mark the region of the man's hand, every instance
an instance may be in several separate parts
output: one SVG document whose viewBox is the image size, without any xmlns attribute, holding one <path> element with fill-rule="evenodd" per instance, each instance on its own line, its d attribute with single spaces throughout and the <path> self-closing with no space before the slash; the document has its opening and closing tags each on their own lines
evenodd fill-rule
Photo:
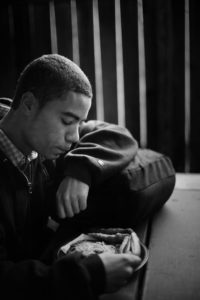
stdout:
<svg viewBox="0 0 200 300">
<path fill-rule="evenodd" d="M 99 254 L 100 257 L 104 265 L 106 273 L 106 291 L 104 292 L 114 292 L 118 290 L 120 288 L 128 283 L 128 281 L 133 273 L 135 268 L 139 265 L 141 261 L 140 257 L 136 256 L 132 254 L 109 254 L 105 252 L 106 253 Z"/>
<path fill-rule="evenodd" d="M 80 211 L 85 210 L 87 207 L 87 199 L 89 191 L 89 186 L 85 183 L 78 180 L 74 178 L 67 176 L 62 181 L 58 188 L 56 196 L 57 200 L 57 206 L 58 216 L 61 218 L 69 217 L 73 217 L 76 214 L 80 213 Z"/>
</svg>

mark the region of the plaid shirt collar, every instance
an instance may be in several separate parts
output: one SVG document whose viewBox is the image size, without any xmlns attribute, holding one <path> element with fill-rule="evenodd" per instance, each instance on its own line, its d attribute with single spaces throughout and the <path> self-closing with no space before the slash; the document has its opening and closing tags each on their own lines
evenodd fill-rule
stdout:
<svg viewBox="0 0 200 300">
<path fill-rule="evenodd" d="M 30 162 L 38 157 L 38 153 L 34 151 L 33 151 L 26 157 L 12 142 L 4 132 L 1 128 L 0 130 L 0 148 L 6 155 L 15 166 L 20 168 L 20 167 L 28 161 Z"/>
</svg>

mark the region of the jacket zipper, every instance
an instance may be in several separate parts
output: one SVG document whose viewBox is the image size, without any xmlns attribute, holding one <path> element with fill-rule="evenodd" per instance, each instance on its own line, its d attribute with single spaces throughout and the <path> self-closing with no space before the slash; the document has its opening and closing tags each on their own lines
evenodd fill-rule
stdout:
<svg viewBox="0 0 200 300">
<path fill-rule="evenodd" d="M 28 188 L 29 194 L 32 194 L 32 187 L 33 179 L 32 164 L 30 161 L 29 168 L 29 172 L 30 182 L 28 179 Z"/>
<path fill-rule="evenodd" d="M 29 179 L 24 172 L 19 169 L 21 173 L 24 177 L 25 178 L 27 183 L 28 189 L 29 194 L 32 194 L 33 187 L 32 180 L 32 176 L 33 178 L 32 173 L 32 165 L 30 162 L 29 167 L 29 173 L 30 181 Z"/>
<path fill-rule="evenodd" d="M 27 176 L 23 173 L 21 174 L 23 174 L 25 178 L 27 183 L 28 189 L 29 194 L 32 194 L 32 182 L 30 181 L 29 180 Z"/>
<path fill-rule="evenodd" d="M 44 176 L 45 174 L 46 179 L 49 179 L 49 175 L 46 168 L 42 163 L 41 166 Z"/>
<path fill-rule="evenodd" d="M 20 170 L 20 171 L 24 176 L 26 180 L 28 188 L 29 195 L 30 194 L 32 194 L 33 188 L 33 178 L 32 165 L 30 162 L 29 167 L 29 178 L 28 178 L 25 173 Z M 47 171 L 45 166 L 42 164 L 41 163 L 43 173 L 45 176 L 47 180 L 49 177 L 49 175 Z M 29 179 L 30 177 L 30 181 Z"/>
</svg>

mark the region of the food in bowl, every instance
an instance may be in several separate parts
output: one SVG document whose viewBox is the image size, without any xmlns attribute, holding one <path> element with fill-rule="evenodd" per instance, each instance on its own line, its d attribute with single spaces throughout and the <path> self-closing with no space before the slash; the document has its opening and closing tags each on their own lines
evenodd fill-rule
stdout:
<svg viewBox="0 0 200 300">
<path fill-rule="evenodd" d="M 68 255 L 70 253 L 81 252 L 84 256 L 88 256 L 92 254 L 98 254 L 106 252 L 111 253 L 117 253 L 117 250 L 115 246 L 113 245 L 106 244 L 105 242 L 89 240 L 81 240 L 83 241 L 79 241 L 71 245 L 68 251 L 67 250 Z"/>
<path fill-rule="evenodd" d="M 73 254 L 78 252 L 85 256 L 88 256 L 92 254 L 100 254 L 105 252 L 110 253 L 116 254 L 123 253 L 131 253 L 141 258 L 141 262 L 135 271 L 139 270 L 147 262 L 148 258 L 148 250 L 144 244 L 140 240 L 136 233 L 130 228 L 96 228 L 91 230 L 86 234 L 82 234 L 74 240 L 64 246 L 60 250 L 60 255 L 64 255 Z"/>
</svg>

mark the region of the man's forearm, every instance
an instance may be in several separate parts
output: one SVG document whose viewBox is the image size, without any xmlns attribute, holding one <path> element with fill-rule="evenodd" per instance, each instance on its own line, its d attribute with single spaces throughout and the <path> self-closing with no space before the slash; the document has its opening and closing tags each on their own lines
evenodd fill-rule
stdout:
<svg viewBox="0 0 200 300">
<path fill-rule="evenodd" d="M 137 142 L 126 128 L 113 124 L 96 121 L 90 121 L 83 124 L 80 129 L 80 140 L 68 154 L 64 157 L 64 174 L 76 178 L 90 185 L 90 183 L 97 184 L 102 182 L 125 167 L 136 154 L 138 149 L 138 144 Z"/>
</svg>

